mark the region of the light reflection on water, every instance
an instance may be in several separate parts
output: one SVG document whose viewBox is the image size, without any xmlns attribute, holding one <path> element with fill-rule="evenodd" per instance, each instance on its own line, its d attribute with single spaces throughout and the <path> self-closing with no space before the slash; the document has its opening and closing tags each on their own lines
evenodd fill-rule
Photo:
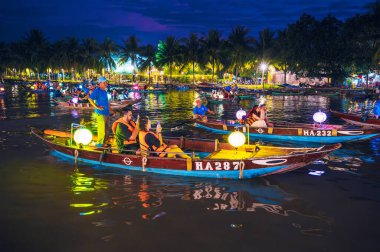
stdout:
<svg viewBox="0 0 380 252">
<path fill-rule="evenodd" d="M 92 219 L 92 224 L 98 227 L 111 227 L 122 224 L 132 226 L 142 221 L 155 222 L 162 218 L 169 219 L 178 217 L 173 208 L 173 200 L 181 201 L 186 205 L 195 205 L 201 211 L 243 212 L 265 216 L 268 214 L 292 218 L 292 227 L 304 234 L 320 236 L 330 232 L 332 220 L 311 207 L 296 195 L 287 192 L 278 185 L 272 185 L 267 179 L 258 179 L 252 182 L 246 182 L 216 181 L 178 180 L 172 177 L 166 178 L 160 176 L 130 175 L 117 174 L 102 170 L 94 174 L 90 171 L 86 174 L 87 167 L 82 167 L 83 172 L 76 172 L 71 175 L 73 198 L 69 206 L 77 210 L 79 216 L 97 215 L 99 219 Z M 120 211 L 124 211 L 122 217 L 114 214 Z M 243 224 L 232 224 L 238 227 Z"/>
</svg>

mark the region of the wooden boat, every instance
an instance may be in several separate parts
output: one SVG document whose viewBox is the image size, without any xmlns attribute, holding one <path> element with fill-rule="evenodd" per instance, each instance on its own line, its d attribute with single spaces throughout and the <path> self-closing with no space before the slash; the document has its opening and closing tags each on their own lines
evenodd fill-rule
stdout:
<svg viewBox="0 0 380 252">
<path fill-rule="evenodd" d="M 146 89 L 131 89 L 130 92 L 148 93 L 163 93 L 167 92 L 167 89 L 163 87 L 164 88 L 156 88 L 148 89 L 150 88 Z"/>
<path fill-rule="evenodd" d="M 54 100 L 57 104 L 58 107 L 70 109 L 75 109 L 90 110 L 94 110 L 94 107 L 89 103 L 76 103 L 68 102 L 64 101 Z M 121 109 L 130 105 L 132 105 L 140 101 L 141 99 L 134 100 L 128 99 L 130 100 L 125 100 L 118 102 L 110 102 L 110 105 L 112 109 Z"/>
<path fill-rule="evenodd" d="M 142 156 L 134 153 L 128 154 L 120 154 L 113 149 L 102 149 L 86 146 L 74 146 L 67 145 L 69 138 L 64 134 L 45 134 L 37 129 L 32 129 L 32 133 L 40 139 L 57 153 L 58 155 L 72 159 L 76 162 L 81 161 L 93 164 L 99 164 L 107 166 L 131 170 L 185 176 L 216 178 L 246 179 L 291 171 L 300 168 L 325 156 L 329 153 L 339 148 L 341 144 L 328 145 L 317 148 L 289 148 L 252 145 L 248 146 L 246 145 L 236 149 L 226 143 L 219 143 L 216 141 L 200 139 L 172 138 L 165 137 L 165 142 L 169 145 L 176 145 L 186 152 L 180 152 L 182 158 L 163 158 L 152 156 Z"/>
<path fill-rule="evenodd" d="M 190 89 L 190 85 L 186 84 L 182 84 L 178 86 L 176 86 L 176 90 L 183 91 L 189 90 Z"/>
<path fill-rule="evenodd" d="M 236 97 L 237 96 L 240 100 L 253 99 L 255 98 L 255 96 L 251 94 L 243 93 L 237 93 L 239 94 L 235 94 L 234 97 Z M 207 92 L 200 92 L 200 94 L 208 99 L 213 99 L 211 98 L 212 94 Z"/>
<path fill-rule="evenodd" d="M 380 127 L 380 119 L 376 119 L 373 115 L 363 116 L 362 114 L 354 113 L 346 113 L 335 111 L 331 111 L 332 114 L 347 122 L 351 124 L 363 126 L 365 126 Z"/>
<path fill-rule="evenodd" d="M 237 99 L 239 98 L 220 98 L 216 99 L 209 97 L 211 98 L 207 98 L 207 102 L 210 103 L 214 104 L 231 103 L 240 101 Z"/>
<path fill-rule="evenodd" d="M 320 143 L 335 143 L 369 139 L 380 136 L 380 129 L 368 127 L 357 127 L 338 125 L 331 125 L 307 124 L 279 123 L 275 123 L 273 127 L 261 128 L 237 124 L 233 121 L 212 121 L 206 122 L 196 121 L 195 125 L 198 127 L 213 131 L 213 132 L 221 134 L 228 134 L 233 132 L 236 128 L 247 134 L 249 130 L 249 135 L 255 138 L 268 140 L 281 141 L 294 141 Z"/>
</svg>

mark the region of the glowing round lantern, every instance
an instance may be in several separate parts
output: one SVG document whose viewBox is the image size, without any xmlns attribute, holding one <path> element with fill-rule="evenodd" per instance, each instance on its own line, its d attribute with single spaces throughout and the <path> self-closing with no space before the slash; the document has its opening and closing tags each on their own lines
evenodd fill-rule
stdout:
<svg viewBox="0 0 380 252">
<path fill-rule="evenodd" d="M 244 117 L 242 116 L 246 116 L 246 112 L 244 110 L 240 109 L 238 112 L 237 110 L 236 117 L 239 121 L 240 120 Z"/>
<path fill-rule="evenodd" d="M 245 135 L 242 133 L 238 131 L 234 131 L 236 132 L 231 133 L 228 138 L 228 142 L 234 147 L 237 148 L 243 145 L 244 145 L 245 141 Z"/>
<path fill-rule="evenodd" d="M 327 117 L 325 113 L 320 111 L 318 112 L 316 112 L 313 116 L 313 120 L 316 122 L 321 124 L 322 123 L 325 121 L 326 121 Z"/>
<path fill-rule="evenodd" d="M 222 94 L 220 94 L 219 97 L 219 99 L 224 99 L 224 95 Z"/>
<path fill-rule="evenodd" d="M 76 130 L 74 134 L 74 141 L 78 144 L 88 145 L 92 140 L 92 134 L 90 130 L 83 128 Z"/>
<path fill-rule="evenodd" d="M 79 99 L 77 98 L 79 97 L 73 97 L 72 99 L 72 103 L 77 104 Z"/>
</svg>

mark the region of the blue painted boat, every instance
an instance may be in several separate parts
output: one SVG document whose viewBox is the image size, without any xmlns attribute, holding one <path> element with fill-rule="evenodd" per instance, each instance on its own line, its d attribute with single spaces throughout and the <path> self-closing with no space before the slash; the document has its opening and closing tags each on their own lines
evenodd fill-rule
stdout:
<svg viewBox="0 0 380 252">
<path fill-rule="evenodd" d="M 278 123 L 271 127 L 263 128 L 237 124 L 233 121 L 228 121 L 224 122 L 220 121 L 214 121 L 206 122 L 196 121 L 195 125 L 200 128 L 212 131 L 219 134 L 229 134 L 234 131 L 238 130 L 256 139 L 270 140 L 275 141 L 299 142 L 322 143 L 336 143 L 361 140 L 365 140 L 380 136 L 380 128 L 347 126 L 339 125 L 300 124 L 283 123 L 283 124 Z"/>
<path fill-rule="evenodd" d="M 339 148 L 341 144 L 328 145 L 317 148 L 290 148 L 255 145 L 244 145 L 238 148 L 233 147 L 227 143 L 220 143 L 216 141 L 200 139 L 178 138 L 171 138 L 165 137 L 165 143 L 172 147 L 176 146 L 176 152 L 170 153 L 174 158 L 151 156 L 158 153 L 150 152 L 150 156 L 143 156 L 131 151 L 126 154 L 119 153 L 117 149 L 109 148 L 98 148 L 90 146 L 72 145 L 68 145 L 70 133 L 49 131 L 42 132 L 33 128 L 32 133 L 54 150 L 57 155 L 72 159 L 76 162 L 83 162 L 130 170 L 165 174 L 183 176 L 215 178 L 246 179 L 291 171 L 300 168 L 325 156 L 329 153 Z M 184 150 L 180 152 L 177 149 Z"/>
</svg>

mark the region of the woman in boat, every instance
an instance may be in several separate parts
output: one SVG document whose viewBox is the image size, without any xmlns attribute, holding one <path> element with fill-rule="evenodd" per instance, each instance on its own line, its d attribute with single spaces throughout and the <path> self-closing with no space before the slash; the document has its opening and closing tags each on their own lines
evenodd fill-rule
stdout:
<svg viewBox="0 0 380 252">
<path fill-rule="evenodd" d="M 140 119 L 140 130 L 138 134 L 139 143 L 140 145 L 140 149 L 141 153 L 156 152 L 151 154 L 154 156 L 161 157 L 167 157 L 172 158 L 177 156 L 181 158 L 191 158 L 184 153 L 177 145 L 173 145 L 169 146 L 164 143 L 162 137 L 162 128 L 160 124 L 157 124 L 156 133 L 151 131 L 151 122 L 148 117 L 145 116 Z M 163 153 L 156 153 L 161 152 Z"/>
<path fill-rule="evenodd" d="M 273 124 L 269 122 L 267 115 L 266 105 L 265 103 L 261 103 L 261 104 L 253 106 L 253 107 L 248 113 L 245 120 L 246 124 L 247 124 L 254 127 L 264 127 L 264 128 L 273 126 Z"/>
<path fill-rule="evenodd" d="M 140 131 L 138 135 L 140 148 L 142 153 L 151 151 L 154 152 L 163 152 L 161 153 L 156 153 L 152 154 L 155 156 L 162 157 L 167 157 L 168 152 L 170 152 L 170 148 L 164 143 L 163 144 L 162 135 L 162 129 L 160 124 L 157 124 L 156 130 L 156 134 L 150 130 L 151 128 L 151 122 L 148 117 L 145 116 L 140 119 Z"/>
</svg>

